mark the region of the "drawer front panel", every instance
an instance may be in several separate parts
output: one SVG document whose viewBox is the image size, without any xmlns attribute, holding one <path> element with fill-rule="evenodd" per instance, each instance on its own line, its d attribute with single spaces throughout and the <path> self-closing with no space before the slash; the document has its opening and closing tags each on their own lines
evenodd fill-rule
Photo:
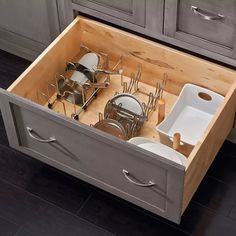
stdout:
<svg viewBox="0 0 236 236">
<path fill-rule="evenodd" d="M 86 6 L 88 6 L 92 4 L 93 2 L 94 6 L 96 4 L 104 7 L 105 8 L 109 9 L 109 8 L 114 10 L 117 11 L 124 12 L 128 14 L 132 14 L 133 8 L 133 1 L 131 0 L 124 1 L 108 0 L 97 0 L 93 1 L 89 0 L 89 1 L 77 0 L 73 0 L 73 3 L 80 4 Z M 89 3 L 90 1 L 90 4 Z"/>
<path fill-rule="evenodd" d="M 181 0 L 175 1 L 174 5 L 172 0 L 167 0 L 166 9 L 166 17 L 167 25 L 165 29 L 165 34 L 181 40 L 221 54 L 224 54 L 232 57 L 234 56 L 233 51 L 235 47 L 235 37 L 236 29 L 235 25 L 236 17 L 235 13 L 236 11 L 236 0 L 227 0 L 223 1 L 219 0 Z"/>
<path fill-rule="evenodd" d="M 42 155 L 45 157 L 63 164 L 105 183 L 115 188 L 123 191 L 141 200 L 161 209 L 162 211 L 166 211 L 167 171 L 166 169 L 154 166 L 152 162 L 145 161 L 137 156 L 128 155 L 124 152 L 115 149 L 83 134 L 77 132 L 62 125 L 59 125 L 51 120 L 43 118 L 38 114 L 26 109 L 13 105 L 13 111 L 14 117 L 17 117 L 16 124 L 20 141 L 22 147 L 29 149 Z M 150 187 L 141 187 L 131 182 L 135 182 L 144 184 L 154 180 L 156 186 Z M 127 171 L 131 174 L 130 181 L 126 178 L 129 174 L 125 172 Z"/>
<path fill-rule="evenodd" d="M 3 110 L 3 115 L 8 134 L 12 136 L 12 124 L 8 130 L 9 116 L 13 119 L 16 139 L 14 147 L 51 165 L 61 168 L 65 171 L 121 197 L 157 214 L 161 215 L 174 221 L 179 223 L 182 206 L 183 181 L 184 171 L 183 167 L 176 165 L 167 161 L 162 158 L 140 149 L 133 145 L 126 143 L 104 134 L 89 127 L 82 127 L 74 122 L 59 116 L 51 111 L 21 99 L 17 98 L 17 102 L 12 101 L 12 95 L 4 96 L 5 100 L 1 100 L 4 107 L 9 107 Z"/>
<path fill-rule="evenodd" d="M 235 32 L 233 21 L 234 23 L 236 19 L 235 11 L 236 12 L 236 0 L 228 0 L 222 1 L 218 0 L 198 1 L 194 0 L 190 1 L 186 0 L 180 0 L 178 10 L 178 30 L 197 37 L 208 40 L 217 44 L 225 46 L 229 48 L 233 48 L 234 44 L 235 36 L 234 38 Z M 208 16 L 213 18 L 214 14 L 216 16 L 219 14 L 223 15 L 221 19 L 220 15 L 219 18 L 214 20 L 207 19 Z M 194 10 L 193 7 L 191 11 L 191 6 L 199 8 Z"/>
<path fill-rule="evenodd" d="M 145 25 L 145 19 L 146 15 L 145 8 L 146 1 L 144 0 L 129 0 L 125 1 L 107 0 L 98 0 L 94 1 L 90 0 L 73 0 L 74 6 L 79 12 L 83 12 L 96 17 L 100 18 L 103 17 L 98 14 L 100 13 L 104 14 L 112 18 L 110 19 L 115 18 L 138 25 L 142 27 L 146 26 Z M 76 5 L 78 5 L 78 8 L 76 8 Z"/>
</svg>

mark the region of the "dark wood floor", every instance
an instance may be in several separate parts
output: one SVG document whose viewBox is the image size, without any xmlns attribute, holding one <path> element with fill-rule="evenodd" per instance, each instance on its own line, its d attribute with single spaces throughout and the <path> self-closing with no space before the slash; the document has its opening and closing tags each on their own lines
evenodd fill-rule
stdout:
<svg viewBox="0 0 236 236">
<path fill-rule="evenodd" d="M 185 235 L 236 236 L 236 145 L 229 142 L 225 142 L 217 157 L 183 216 L 181 224 L 177 225 L 145 211 L 68 175 L 16 151 L 9 147 L 2 120 L 0 115 L 0 236 L 31 236 L 35 235 L 42 236 L 52 235 L 61 236 L 97 236 L 101 235 L 114 236 L 152 236 Z M 30 63 L 0 50 L 0 87 L 6 88 Z"/>
</svg>

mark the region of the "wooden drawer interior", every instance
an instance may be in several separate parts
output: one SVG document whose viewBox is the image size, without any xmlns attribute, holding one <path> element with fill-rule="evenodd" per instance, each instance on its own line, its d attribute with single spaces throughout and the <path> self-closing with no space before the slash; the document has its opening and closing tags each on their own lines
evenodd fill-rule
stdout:
<svg viewBox="0 0 236 236">
<path fill-rule="evenodd" d="M 8 89 L 8 91 L 46 107 L 45 100 L 41 100 L 37 98 L 37 91 L 45 91 L 47 87 L 46 83 L 55 83 L 55 74 L 64 74 L 66 62 L 75 60 L 79 56 L 80 45 L 83 44 L 97 52 L 101 51 L 108 54 L 112 66 L 122 55 L 124 72 L 124 77 L 129 77 L 131 73 L 136 71 L 138 65 L 142 64 L 142 74 L 140 86 L 146 91 L 154 91 L 156 83 L 162 80 L 165 72 L 168 76 L 168 80 L 164 95 L 166 102 L 166 115 L 168 114 L 181 90 L 186 83 L 192 83 L 209 89 L 225 96 L 224 102 L 219 108 L 204 134 L 192 151 L 188 157 L 185 169 L 185 178 L 183 198 L 183 211 L 184 211 L 214 158 L 231 129 L 232 128 L 235 115 L 236 99 L 236 72 L 218 65 L 205 61 L 189 55 L 141 38 L 87 19 L 80 18 L 76 18 L 70 25 L 31 65 Z M 80 122 L 87 124 L 87 125 L 94 124 L 98 121 L 98 113 L 103 112 L 106 102 L 117 92 L 123 91 L 120 85 L 120 80 L 114 77 L 111 78 L 111 84 L 109 88 L 104 90 L 91 104 L 86 111 L 80 116 Z M 140 136 L 151 138 L 158 141 L 159 137 L 154 128 L 157 122 L 157 110 L 151 116 L 142 129 Z M 56 111 L 63 114 L 62 107 L 57 107 Z M 55 96 L 54 91 L 49 91 L 51 97 Z M 68 103 L 68 109 L 73 110 L 73 106 Z M 141 99 L 145 101 L 146 97 L 141 95 Z"/>
</svg>

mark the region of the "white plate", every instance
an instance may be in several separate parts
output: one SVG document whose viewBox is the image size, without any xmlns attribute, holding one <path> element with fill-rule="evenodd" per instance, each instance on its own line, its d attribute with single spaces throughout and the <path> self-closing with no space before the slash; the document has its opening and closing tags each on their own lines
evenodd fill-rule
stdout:
<svg viewBox="0 0 236 236">
<path fill-rule="evenodd" d="M 150 139 L 142 137 L 136 137 L 129 139 L 128 142 L 133 144 L 138 145 L 146 143 L 156 143 L 156 142 Z"/>
<path fill-rule="evenodd" d="M 117 105 L 122 104 L 122 108 L 123 108 L 132 112 L 138 115 L 142 116 L 144 115 L 144 111 L 143 106 L 139 100 L 134 96 L 130 94 L 124 93 L 120 94 L 119 94 L 113 97 L 111 101 L 115 103 Z"/>
<path fill-rule="evenodd" d="M 96 53 L 88 53 L 84 55 L 83 55 L 81 59 L 80 59 L 78 63 L 82 65 L 92 71 L 96 70 L 99 62 L 99 58 Z"/>
<path fill-rule="evenodd" d="M 91 71 L 95 71 L 97 68 L 98 62 L 99 64 L 99 59 L 96 53 L 88 53 L 84 55 L 83 55 L 81 59 L 77 62 L 86 68 Z M 79 71 L 74 71 L 74 72 L 71 77 L 71 80 L 76 82 L 82 85 L 84 85 L 88 80 L 87 76 L 81 72 Z"/>
<path fill-rule="evenodd" d="M 79 84 L 84 85 L 88 80 L 87 76 L 86 76 L 82 73 L 78 71 L 74 71 L 70 79 L 73 81 L 77 82 Z"/>
<path fill-rule="evenodd" d="M 144 149 L 161 156 L 165 158 L 175 162 L 184 166 L 186 161 L 186 157 L 180 153 L 167 146 L 149 139 L 140 137 L 136 137 L 131 139 L 127 142 L 132 143 Z"/>
</svg>

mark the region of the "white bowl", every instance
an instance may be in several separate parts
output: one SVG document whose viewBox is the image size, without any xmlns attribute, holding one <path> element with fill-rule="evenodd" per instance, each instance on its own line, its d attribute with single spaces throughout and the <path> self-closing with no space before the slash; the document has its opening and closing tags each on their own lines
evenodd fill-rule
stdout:
<svg viewBox="0 0 236 236">
<path fill-rule="evenodd" d="M 117 105 L 122 104 L 122 108 L 123 108 L 132 112 L 138 115 L 143 116 L 144 116 L 144 109 L 142 103 L 134 96 L 130 94 L 126 93 L 121 93 L 123 94 L 118 94 L 112 98 L 112 101 Z"/>
<path fill-rule="evenodd" d="M 82 73 L 79 71 L 74 71 L 70 79 L 73 81 L 77 82 L 79 84 L 84 85 L 88 80 L 87 76 L 86 76 Z"/>
<path fill-rule="evenodd" d="M 97 54 L 95 53 L 86 53 L 86 54 L 82 56 L 78 63 L 82 65 L 91 71 L 95 71 L 97 68 L 99 62 L 99 58 Z"/>
<path fill-rule="evenodd" d="M 143 137 L 135 137 L 130 139 L 129 138 L 128 142 L 134 144 L 138 146 L 138 145 L 146 143 L 156 143 L 156 142 L 147 138 Z"/>
</svg>

